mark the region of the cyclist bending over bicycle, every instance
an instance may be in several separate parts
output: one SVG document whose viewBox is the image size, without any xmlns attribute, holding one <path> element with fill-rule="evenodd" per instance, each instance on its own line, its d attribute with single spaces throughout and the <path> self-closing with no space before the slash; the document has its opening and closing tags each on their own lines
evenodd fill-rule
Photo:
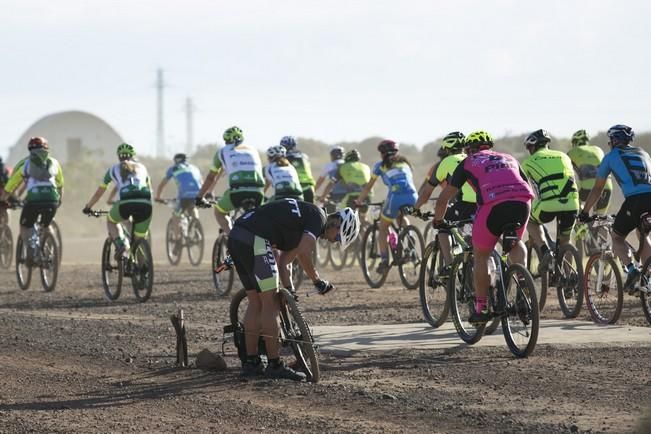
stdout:
<svg viewBox="0 0 651 434">
<path fill-rule="evenodd" d="M 239 277 L 247 293 L 248 305 L 244 318 L 245 339 L 247 358 L 242 367 L 243 375 L 264 375 L 274 378 L 286 378 L 299 381 L 306 379 L 306 375 L 285 366 L 279 357 L 278 327 L 279 306 L 278 289 L 280 284 L 287 288 L 292 288 L 290 273 L 291 262 L 297 257 L 307 275 L 312 281 L 318 292 L 323 295 L 334 288 L 330 283 L 321 279 L 312 262 L 312 256 L 318 236 L 333 242 L 339 241 L 342 248 L 347 247 L 359 234 L 359 219 L 356 212 L 349 208 L 328 215 L 316 205 L 292 199 L 282 199 L 249 211 L 236 221 L 229 237 L 228 248 Z M 259 335 L 264 337 L 269 364 L 265 370 L 258 353 Z M 277 263 L 274 249 L 280 250 Z"/>
<path fill-rule="evenodd" d="M 505 226 L 511 224 L 517 224 L 516 234 L 519 240 L 514 246 L 503 246 L 509 253 L 510 263 L 526 264 L 526 249 L 521 239 L 529 217 L 530 205 L 533 194 L 526 178 L 517 161 L 513 156 L 492 151 L 493 141 L 490 135 L 483 131 L 476 131 L 466 137 L 464 143 L 467 148 L 468 157 L 457 166 L 448 184 L 442 192 L 436 203 L 434 221 L 435 226 L 442 227 L 449 200 L 455 196 L 467 181 L 475 192 L 477 199 L 477 212 L 472 232 L 473 258 L 473 280 L 475 291 L 475 309 L 468 321 L 476 323 L 486 323 L 490 318 L 487 305 L 488 289 L 490 285 L 488 262 L 491 254 Z"/>
<path fill-rule="evenodd" d="M 382 158 L 380 162 L 376 163 L 373 169 L 370 181 L 366 184 L 355 202 L 356 207 L 362 206 L 378 177 L 382 177 L 383 182 L 387 185 L 388 194 L 383 207 L 379 228 L 378 245 L 381 256 L 381 260 L 375 272 L 382 274 L 390 267 L 389 261 L 388 240 L 389 227 L 395 218 L 401 218 L 400 223 L 406 223 L 406 219 L 399 210 L 404 206 L 413 207 L 417 199 L 416 188 L 413 181 L 412 167 L 406 158 L 399 154 L 399 144 L 392 140 L 382 140 L 378 145 L 378 150 Z"/>
<path fill-rule="evenodd" d="M 152 214 L 151 191 L 151 183 L 147 169 L 143 164 L 135 160 L 136 151 L 130 144 L 122 143 L 117 148 L 118 163 L 109 168 L 104 177 L 103 182 L 89 200 L 82 211 L 85 214 L 90 214 L 94 205 L 102 196 L 110 183 L 114 182 L 120 199 L 113 203 L 107 219 L 108 232 L 116 247 L 116 257 L 126 256 L 130 247 L 119 223 L 132 217 L 134 236 L 140 238 L 145 238 L 149 229 Z"/>
<path fill-rule="evenodd" d="M 223 135 L 225 146 L 217 151 L 213 159 L 213 165 L 195 200 L 197 206 L 211 206 L 205 201 L 204 196 L 213 189 L 221 174 L 225 172 L 228 177 L 229 187 L 214 206 L 216 219 L 223 232 L 228 235 L 231 228 L 229 213 L 239 207 L 247 199 L 254 199 L 257 207 L 263 202 L 264 176 L 262 172 L 262 163 L 258 151 L 254 148 L 243 144 L 243 133 L 241 129 L 235 126 L 226 130 Z"/>
<path fill-rule="evenodd" d="M 540 268 L 544 270 L 551 261 L 551 254 L 542 230 L 542 225 L 557 219 L 558 242 L 561 246 L 568 243 L 573 229 L 580 205 L 579 200 L 579 193 L 575 182 L 572 161 L 568 155 L 560 151 L 549 149 L 551 138 L 546 130 L 539 129 L 528 135 L 524 141 L 524 146 L 531 155 L 523 162 L 522 169 L 531 182 L 537 194 L 532 204 L 531 217 L 528 224 L 528 232 L 541 256 Z"/>
<path fill-rule="evenodd" d="M 600 198 L 602 191 L 606 185 L 609 174 L 612 172 L 624 195 L 625 199 L 618 212 L 613 224 L 612 237 L 613 251 L 626 267 L 627 277 L 624 287 L 633 295 L 637 289 L 635 284 L 640 275 L 640 271 L 631 252 L 626 244 L 626 238 L 630 232 L 637 228 L 641 230 L 641 217 L 651 211 L 651 159 L 648 153 L 639 147 L 631 146 L 635 135 L 631 127 L 618 124 L 610 128 L 607 132 L 609 140 L 610 152 L 606 154 L 598 168 L 595 183 L 589 195 L 579 216 L 582 221 L 588 220 L 590 211 Z M 644 230 L 640 235 L 640 259 L 643 264 L 651 254 L 651 242 Z"/>
</svg>

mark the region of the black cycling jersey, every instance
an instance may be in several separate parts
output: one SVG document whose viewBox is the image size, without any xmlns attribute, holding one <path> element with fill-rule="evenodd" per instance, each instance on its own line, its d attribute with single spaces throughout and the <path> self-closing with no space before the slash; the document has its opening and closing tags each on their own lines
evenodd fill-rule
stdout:
<svg viewBox="0 0 651 434">
<path fill-rule="evenodd" d="M 280 250 L 287 251 L 297 247 L 303 234 L 310 233 L 316 238 L 322 234 L 325 228 L 327 216 L 323 210 L 315 205 L 294 199 L 284 199 L 269 203 L 246 213 L 235 222 L 235 226 L 241 226 L 254 234 L 271 242 L 272 246 Z"/>
</svg>

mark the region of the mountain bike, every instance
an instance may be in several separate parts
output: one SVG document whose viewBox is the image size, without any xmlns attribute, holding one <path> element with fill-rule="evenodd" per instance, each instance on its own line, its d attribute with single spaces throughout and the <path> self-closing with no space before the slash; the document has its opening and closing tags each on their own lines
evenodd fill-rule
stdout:
<svg viewBox="0 0 651 434">
<path fill-rule="evenodd" d="M 57 241 L 59 266 L 60 266 L 62 258 L 62 250 L 63 246 L 62 241 L 62 236 L 61 231 L 58 225 L 55 220 L 56 219 L 53 219 L 50 224 L 50 230 L 53 235 L 56 239 Z"/>
<path fill-rule="evenodd" d="M 195 214 L 194 209 L 184 208 L 176 220 L 172 216 L 168 221 L 166 228 L 166 249 L 167 257 L 171 265 L 178 265 L 181 259 L 183 248 L 187 248 L 188 258 L 191 265 L 196 266 L 200 265 L 204 252 L 204 233 L 202 225 L 200 221 Z M 175 209 L 179 199 L 162 199 L 157 202 L 168 205 L 170 208 Z"/>
<path fill-rule="evenodd" d="M 539 309 L 533 279 L 526 267 L 520 264 L 507 264 L 506 253 L 500 254 L 493 250 L 491 259 L 496 266 L 494 287 L 490 285 L 488 296 L 488 308 L 492 317 L 500 319 L 505 340 L 511 352 L 517 357 L 527 357 L 532 353 L 536 345 L 539 331 Z M 455 258 L 452 264 L 448 284 L 448 295 L 453 322 L 459 336 L 466 343 L 473 344 L 479 341 L 484 334 L 488 323 L 470 323 L 468 320 L 475 310 L 475 293 L 473 281 L 473 254 L 471 249 L 464 249 L 463 253 Z M 502 245 L 507 246 L 519 240 L 516 234 L 517 225 L 509 224 L 502 229 Z"/>
<path fill-rule="evenodd" d="M 134 231 L 128 229 L 128 225 L 120 222 L 121 230 L 129 242 L 129 248 L 126 256 L 122 254 L 116 254 L 116 246 L 110 236 L 106 238 L 102 249 L 101 268 L 102 283 L 105 295 L 111 301 L 117 300 L 120 296 L 124 277 L 130 277 L 135 297 L 138 302 L 146 302 L 151 296 L 154 280 L 154 265 L 150 245 L 146 238 L 136 237 Z M 98 210 L 90 210 L 88 215 L 97 218 L 108 215 L 110 211 Z"/>
<path fill-rule="evenodd" d="M 380 288 L 385 282 L 391 267 L 398 266 L 400 278 L 404 286 L 408 289 L 415 289 L 419 286 L 420 268 L 424 245 L 423 238 L 418 228 L 412 225 L 407 225 L 399 228 L 393 221 L 389 229 L 389 267 L 378 272 L 377 268 L 381 260 L 381 256 L 378 245 L 380 212 L 383 202 L 369 204 L 369 212 L 373 221 L 365 231 L 362 237 L 362 244 L 361 265 L 364 277 L 371 288 Z M 410 207 L 405 206 L 400 209 L 403 216 Z M 391 237 L 396 241 L 391 243 Z"/>
<path fill-rule="evenodd" d="M 539 249 L 535 248 L 532 238 L 530 236 L 525 243 L 527 250 L 527 267 L 535 281 L 540 278 L 540 274 L 539 269 L 542 258 Z M 542 225 L 544 237 L 551 251 L 556 249 L 556 241 L 551 236 L 546 226 Z M 546 303 L 547 294 L 538 287 L 536 288 L 540 311 L 542 311 Z"/>
<path fill-rule="evenodd" d="M 10 227 L 8 222 L 0 225 L 0 268 L 5 269 L 9 269 L 13 258 L 14 249 L 13 240 L 13 235 Z M 2 202 L 4 203 L 0 203 L 1 208 L 11 209 L 11 204 Z"/>
<path fill-rule="evenodd" d="M 610 250 L 612 241 L 611 237 L 613 217 L 600 215 L 594 215 L 596 218 L 586 222 L 581 222 L 577 221 L 574 227 L 574 242 L 581 258 L 584 259 L 593 255 L 601 251 L 605 248 Z M 604 217 L 611 221 L 604 221 Z"/>
<path fill-rule="evenodd" d="M 16 261 L 15 265 L 17 280 L 19 287 L 24 290 L 29 288 L 31 281 L 33 267 L 38 267 L 40 271 L 40 276 L 42 285 L 45 292 L 51 292 L 55 289 L 60 265 L 59 250 L 56 239 L 50 230 L 41 224 L 41 216 L 39 215 L 37 220 L 31 228 L 29 238 L 25 241 L 19 234 L 16 244 Z M 22 207 L 22 203 L 14 203 L 12 207 Z"/>
</svg>

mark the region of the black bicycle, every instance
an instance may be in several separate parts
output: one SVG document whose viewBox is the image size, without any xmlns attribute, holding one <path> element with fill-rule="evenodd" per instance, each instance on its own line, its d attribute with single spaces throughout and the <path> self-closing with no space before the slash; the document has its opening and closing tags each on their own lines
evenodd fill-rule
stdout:
<svg viewBox="0 0 651 434">
<path fill-rule="evenodd" d="M 13 235 L 8 223 L 9 222 L 0 225 L 0 268 L 6 269 L 10 268 L 13 257 L 14 252 Z M 4 202 L 0 203 L 0 208 L 11 209 L 11 204 Z"/>
<path fill-rule="evenodd" d="M 116 247 L 111 237 L 107 237 L 102 248 L 101 269 L 101 275 L 105 296 L 112 301 L 117 300 L 120 296 L 124 277 L 131 278 L 132 286 L 135 297 L 139 302 L 145 302 L 151 297 L 154 281 L 154 265 L 150 245 L 146 238 L 135 237 L 134 231 L 129 229 L 126 224 L 120 223 L 122 232 L 129 241 L 128 255 L 116 254 Z M 108 215 L 110 211 L 98 210 L 90 210 L 88 215 L 97 218 Z"/>
<path fill-rule="evenodd" d="M 511 352 L 517 357 L 527 357 L 532 353 L 536 345 L 539 331 L 539 308 L 532 276 L 525 266 L 520 264 L 507 264 L 505 253 L 501 255 L 494 250 L 490 258 L 496 266 L 495 287 L 489 286 L 488 307 L 491 317 L 500 319 L 505 340 Z M 460 338 L 469 345 L 479 341 L 484 334 L 488 323 L 470 323 L 469 318 L 475 311 L 475 291 L 473 281 L 473 250 L 469 248 L 455 258 L 452 264 L 448 286 L 448 295 L 454 325 Z M 517 225 L 509 224 L 502 229 L 502 246 L 510 246 L 519 240 L 516 234 Z"/>
<path fill-rule="evenodd" d="M 205 239 L 202 224 L 195 214 L 194 209 L 186 209 L 183 209 L 177 220 L 170 216 L 166 228 L 166 252 L 168 260 L 174 266 L 179 264 L 182 256 L 183 249 L 186 248 L 190 264 L 194 266 L 200 266 L 204 253 L 204 243 Z M 178 199 L 162 199 L 156 202 L 165 204 L 175 210 Z"/>
<path fill-rule="evenodd" d="M 399 227 L 393 222 L 389 229 L 388 249 L 390 253 L 389 266 L 382 270 L 378 269 L 381 259 L 381 255 L 378 247 L 380 212 L 370 212 L 374 222 L 368 226 L 362 237 L 361 267 L 366 281 L 371 288 L 380 288 L 385 282 L 391 267 L 398 266 L 400 279 L 405 287 L 409 289 L 415 289 L 419 286 L 420 268 L 422 262 L 424 243 L 421 232 L 416 226 L 410 225 Z M 370 210 L 382 208 L 383 202 L 369 204 Z M 409 206 L 405 206 L 400 209 L 403 215 L 408 214 Z"/>
</svg>

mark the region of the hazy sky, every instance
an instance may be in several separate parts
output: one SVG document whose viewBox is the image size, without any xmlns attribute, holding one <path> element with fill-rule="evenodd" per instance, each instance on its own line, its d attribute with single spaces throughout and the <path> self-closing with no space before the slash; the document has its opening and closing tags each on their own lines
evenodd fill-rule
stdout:
<svg viewBox="0 0 651 434">
<path fill-rule="evenodd" d="M 469 1 L 295 0 L 181 1 L 147 0 L 2 0 L 0 19 L 0 84 L 1 88 L 0 151 L 2 155 L 36 119 L 53 112 L 74 109 L 88 111 L 104 118 L 143 153 L 153 152 L 156 138 L 155 69 L 163 67 L 169 87 L 165 95 L 166 140 L 170 154 L 185 144 L 185 97 L 192 97 L 198 109 L 195 118 L 195 139 L 199 143 L 220 140 L 223 129 L 235 123 L 243 128 L 248 142 L 263 149 L 287 133 L 329 141 L 358 140 L 375 134 L 421 145 L 452 130 L 486 129 L 498 136 L 508 132 L 519 133 L 543 127 L 557 135 L 568 135 L 580 127 L 594 133 L 616 123 L 627 123 L 639 130 L 651 130 L 650 83 L 651 1 Z"/>
</svg>

